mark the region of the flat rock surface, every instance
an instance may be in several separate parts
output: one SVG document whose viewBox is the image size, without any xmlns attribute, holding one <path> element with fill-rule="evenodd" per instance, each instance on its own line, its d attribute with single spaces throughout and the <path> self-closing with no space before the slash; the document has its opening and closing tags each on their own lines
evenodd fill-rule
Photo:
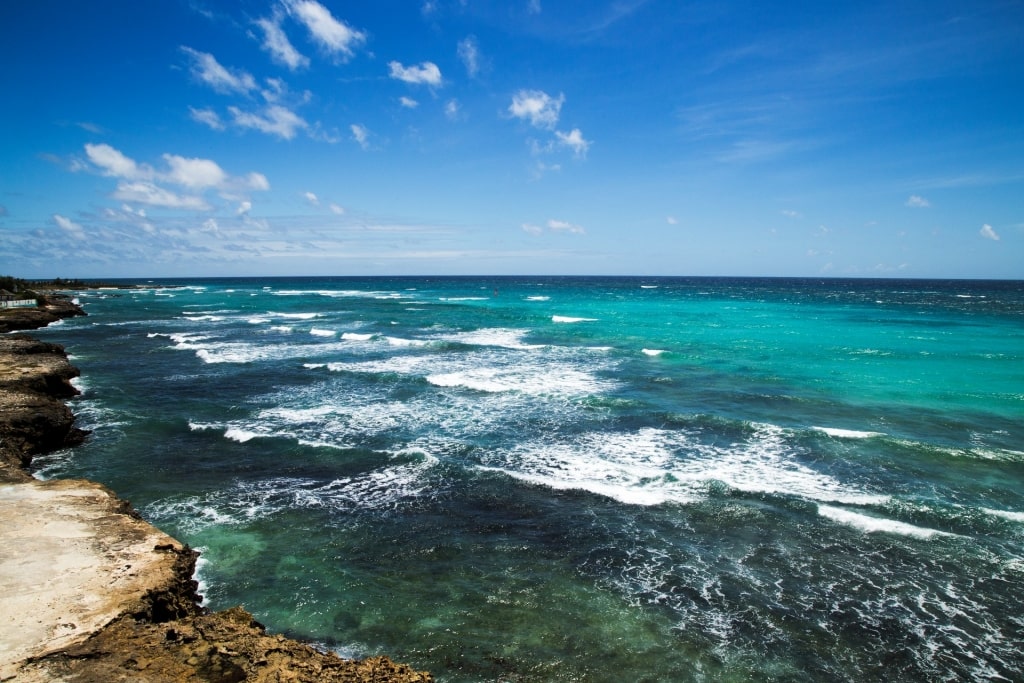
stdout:
<svg viewBox="0 0 1024 683">
<path fill-rule="evenodd" d="M 142 609 L 145 596 L 151 592 L 164 590 L 175 581 L 174 566 L 182 544 L 148 524 L 125 513 L 124 504 L 102 485 L 80 480 L 54 480 L 0 485 L 0 603 L 4 619 L 0 619 L 0 680 L 14 676 L 20 662 L 80 643 L 121 615 Z"/>
</svg>

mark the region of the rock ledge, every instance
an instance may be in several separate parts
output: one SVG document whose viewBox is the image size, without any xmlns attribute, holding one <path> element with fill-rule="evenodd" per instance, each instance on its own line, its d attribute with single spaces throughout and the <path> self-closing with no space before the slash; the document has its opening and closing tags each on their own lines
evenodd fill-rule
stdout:
<svg viewBox="0 0 1024 683">
<path fill-rule="evenodd" d="M 279 635 L 271 635 L 241 607 L 211 614 L 200 606 L 193 575 L 197 553 L 139 518 L 130 505 L 100 484 L 82 480 L 37 481 L 25 471 L 33 455 L 79 443 L 85 434 L 74 427 L 74 416 L 62 400 L 78 393 L 68 381 L 78 375 L 59 345 L 43 343 L 22 335 L 1 335 L 0 340 L 0 548 L 0 681 L 31 683 L 193 682 L 236 683 L 324 682 L 429 683 L 432 675 L 382 657 L 350 661 Z M 25 329 L 50 323 L 50 311 L 31 324 L 19 313 L 16 326 L 3 326 L 9 316 L 0 316 L 0 329 Z M 60 311 L 58 317 L 84 314 L 73 305 Z"/>
</svg>

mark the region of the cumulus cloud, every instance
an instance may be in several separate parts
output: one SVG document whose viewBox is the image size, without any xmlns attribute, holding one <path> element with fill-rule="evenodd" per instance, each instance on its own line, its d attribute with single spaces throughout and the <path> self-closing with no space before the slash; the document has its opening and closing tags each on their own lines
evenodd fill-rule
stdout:
<svg viewBox="0 0 1024 683">
<path fill-rule="evenodd" d="M 513 100 L 508 109 L 509 113 L 514 117 L 529 121 L 536 128 L 551 129 L 557 124 L 561 108 L 565 100 L 564 93 L 555 98 L 542 91 L 522 89 L 513 96 Z"/>
<path fill-rule="evenodd" d="M 75 239 L 84 240 L 86 237 L 84 229 L 81 225 L 59 214 L 54 214 L 53 219 L 60 229 Z"/>
<path fill-rule="evenodd" d="M 215 189 L 226 199 L 237 199 L 236 195 L 243 195 L 250 191 L 267 191 L 270 187 L 268 179 L 261 173 L 253 172 L 241 177 L 232 177 L 211 159 L 190 158 L 172 154 L 163 154 L 162 158 L 166 165 L 166 170 L 158 170 L 146 164 L 140 164 L 109 145 L 103 144 L 85 144 L 86 157 L 103 175 L 118 178 L 120 182 L 112 196 L 121 201 L 160 207 L 199 210 L 212 208 L 201 195 L 207 190 Z M 186 189 L 185 195 L 167 189 L 157 183 L 169 183 Z"/>
<path fill-rule="evenodd" d="M 116 149 L 106 144 L 86 144 L 85 149 L 87 157 L 91 162 L 102 170 L 104 175 L 130 179 L 147 178 L 152 177 L 154 171 L 147 167 L 141 167 L 133 160 L 129 158 Z"/>
<path fill-rule="evenodd" d="M 319 206 L 319 200 L 316 194 L 312 192 L 308 191 L 302 194 L 308 203 L 314 206 Z"/>
<path fill-rule="evenodd" d="M 402 106 L 406 108 L 413 109 L 417 108 L 419 106 L 419 102 L 413 99 L 404 96 L 399 98 L 399 101 Z"/>
<path fill-rule="evenodd" d="M 293 0 L 286 5 L 290 13 L 307 28 L 314 40 L 330 53 L 348 59 L 354 56 L 354 49 L 364 43 L 366 39 L 366 34 L 351 27 L 342 21 L 335 18 L 326 7 L 313 0 Z"/>
<path fill-rule="evenodd" d="M 558 140 L 560 145 L 571 148 L 575 156 L 584 158 L 592 142 L 584 139 L 579 128 L 575 128 L 568 133 L 556 131 L 555 135 Z"/>
<path fill-rule="evenodd" d="M 241 201 L 239 205 L 236 210 L 236 215 L 241 216 L 248 214 L 252 208 L 252 203 L 249 201 Z"/>
<path fill-rule="evenodd" d="M 204 109 L 198 109 L 190 107 L 190 114 L 192 119 L 209 127 L 214 130 L 222 131 L 226 128 L 220 117 L 214 110 L 208 108 Z"/>
<path fill-rule="evenodd" d="M 229 177 L 216 162 L 208 159 L 188 158 L 164 153 L 163 158 L 167 163 L 170 169 L 165 176 L 166 180 L 191 189 L 203 189 L 222 186 Z"/>
<path fill-rule="evenodd" d="M 350 128 L 353 138 L 364 150 L 369 149 L 369 131 L 365 126 L 358 124 L 352 124 Z"/>
<path fill-rule="evenodd" d="M 233 106 L 228 108 L 233 117 L 234 123 L 240 127 L 254 129 L 267 134 L 274 135 L 286 140 L 290 140 L 294 138 L 299 130 L 309 130 L 309 125 L 304 119 L 282 105 L 272 105 L 264 109 L 261 113 L 247 112 Z"/>
<path fill-rule="evenodd" d="M 193 76 L 219 93 L 226 94 L 234 93 L 247 94 L 256 89 L 257 84 L 253 76 L 244 70 L 227 68 L 220 64 L 211 54 L 198 51 L 183 45 L 180 49 L 191 58 L 192 63 L 191 72 Z"/>
<path fill-rule="evenodd" d="M 399 61 L 390 61 L 389 65 L 390 77 L 411 84 L 426 84 L 432 86 L 439 86 L 442 81 L 442 77 L 439 67 L 431 61 L 424 62 L 419 65 L 403 66 Z"/>
<path fill-rule="evenodd" d="M 464 39 L 458 43 L 458 55 L 465 67 L 468 75 L 472 78 L 476 76 L 480 70 L 480 57 L 479 48 L 476 37 L 471 35 Z"/>
<path fill-rule="evenodd" d="M 990 224 L 984 224 L 978 233 L 984 238 L 995 241 L 999 241 L 1000 237 Z"/>
<path fill-rule="evenodd" d="M 920 196 L 916 195 L 911 195 L 905 203 L 905 206 L 915 208 L 926 208 L 930 207 L 930 202 L 926 199 Z"/>
<path fill-rule="evenodd" d="M 309 66 L 309 59 L 296 50 L 281 27 L 278 18 L 272 19 L 260 19 L 256 21 L 264 33 L 263 49 L 269 52 L 274 61 L 286 66 L 293 71 Z"/>
</svg>

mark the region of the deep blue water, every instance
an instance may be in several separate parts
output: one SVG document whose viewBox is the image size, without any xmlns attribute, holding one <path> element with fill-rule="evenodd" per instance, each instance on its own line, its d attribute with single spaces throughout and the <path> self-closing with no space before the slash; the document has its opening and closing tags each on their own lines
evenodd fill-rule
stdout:
<svg viewBox="0 0 1024 683">
<path fill-rule="evenodd" d="M 353 657 L 382 652 L 434 673 L 439 681 L 763 681 L 1022 680 L 1024 664 L 1024 282 L 523 277 L 519 278 L 345 278 L 158 281 L 163 288 L 77 292 L 90 317 L 67 320 L 38 334 L 65 344 L 82 372 L 83 396 L 72 405 L 93 436 L 84 446 L 37 461 L 43 476 L 86 476 L 109 484 L 161 528 L 203 551 L 199 577 L 213 609 L 242 603 L 272 630 L 306 638 Z"/>
</svg>

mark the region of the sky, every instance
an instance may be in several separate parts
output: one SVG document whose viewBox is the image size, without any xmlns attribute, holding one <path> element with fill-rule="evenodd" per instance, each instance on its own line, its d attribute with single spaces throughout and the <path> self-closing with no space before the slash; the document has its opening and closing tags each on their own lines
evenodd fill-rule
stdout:
<svg viewBox="0 0 1024 683">
<path fill-rule="evenodd" d="M 416 0 L 66 1 L 0 2 L 0 273 L 29 278 L 114 278 L 318 275 L 669 275 L 1024 279 L 1024 0 L 899 0 L 844 2 L 709 0 Z"/>
</svg>

